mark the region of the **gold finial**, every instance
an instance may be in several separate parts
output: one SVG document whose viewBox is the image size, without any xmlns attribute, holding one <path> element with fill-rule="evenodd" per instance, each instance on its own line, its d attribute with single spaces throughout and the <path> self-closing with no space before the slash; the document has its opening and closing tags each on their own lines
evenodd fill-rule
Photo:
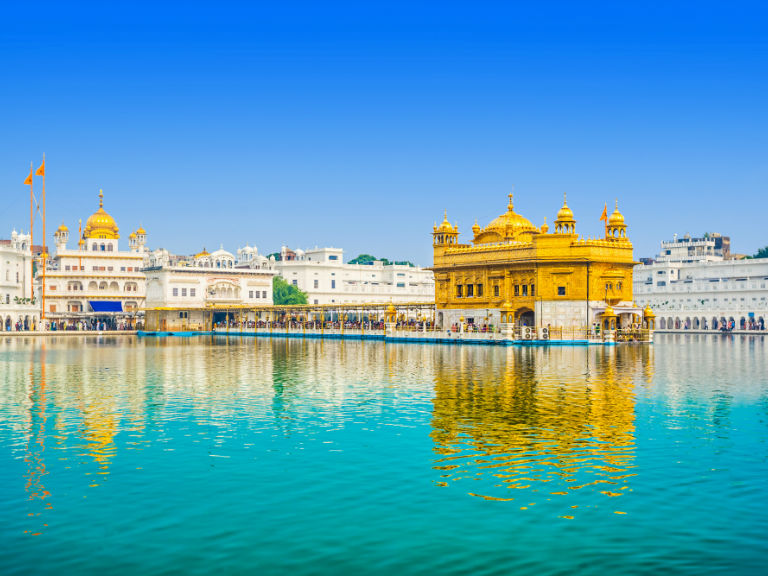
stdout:
<svg viewBox="0 0 768 576">
<path fill-rule="evenodd" d="M 567 194 L 568 193 L 564 192 L 564 206 L 567 205 Z"/>
<path fill-rule="evenodd" d="M 444 220 L 447 221 L 447 210 L 448 209 L 444 210 Z"/>
<path fill-rule="evenodd" d="M 544 223 L 546 226 L 547 222 L 547 218 L 548 217 L 544 216 Z"/>
<path fill-rule="evenodd" d="M 103 206 L 103 191 L 104 190 L 100 189 L 99 194 L 99 208 L 102 208 Z"/>
<path fill-rule="evenodd" d="M 615 209 L 618 210 L 618 199 L 616 199 L 615 202 Z"/>
<path fill-rule="evenodd" d="M 512 212 L 513 210 L 513 193 L 509 193 L 508 195 L 509 199 L 508 207 L 508 211 Z"/>
</svg>

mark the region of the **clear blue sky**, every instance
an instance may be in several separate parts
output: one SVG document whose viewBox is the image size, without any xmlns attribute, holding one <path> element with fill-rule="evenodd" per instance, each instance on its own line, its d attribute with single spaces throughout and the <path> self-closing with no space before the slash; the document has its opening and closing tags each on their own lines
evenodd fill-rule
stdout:
<svg viewBox="0 0 768 576">
<path fill-rule="evenodd" d="M 731 235 L 735 251 L 751 253 L 768 242 L 765 223 L 768 199 L 768 10 L 762 2 L 645 2 L 272 2 L 258 3 L 19 2 L 0 5 L 0 237 L 7 237 L 13 227 L 28 229 L 28 188 L 22 184 L 30 162 L 47 153 L 49 235 L 63 219 L 72 230 L 97 208 L 99 187 L 124 236 L 143 223 L 151 245 L 186 254 L 223 244 L 232 251 L 247 241 L 266 253 L 286 243 L 293 247 L 332 245 L 345 248 L 348 258 L 362 252 L 431 265 L 431 227 L 446 208 L 468 242 L 475 217 L 482 226 L 505 209 L 506 195 L 514 184 L 516 209 L 537 224 L 553 220 L 566 192 L 584 236 L 600 234 L 602 206 L 618 197 L 638 257 L 656 254 L 659 241 L 676 233 L 715 231 Z"/>
</svg>

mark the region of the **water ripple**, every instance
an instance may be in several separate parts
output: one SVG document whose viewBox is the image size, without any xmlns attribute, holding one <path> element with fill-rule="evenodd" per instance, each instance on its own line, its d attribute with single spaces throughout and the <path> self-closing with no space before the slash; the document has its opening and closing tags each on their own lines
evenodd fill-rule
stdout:
<svg viewBox="0 0 768 576">
<path fill-rule="evenodd" d="M 768 466 L 768 357 L 763 339 L 660 336 L 654 346 L 527 348 L 462 347 L 361 342 L 211 337 L 152 339 L 83 336 L 0 340 L 0 442 L 4 474 L 0 476 L 0 573 L 205 573 L 210 572 L 276 574 L 358 573 L 535 574 L 760 573 L 765 555 L 768 517 L 761 500 Z"/>
</svg>

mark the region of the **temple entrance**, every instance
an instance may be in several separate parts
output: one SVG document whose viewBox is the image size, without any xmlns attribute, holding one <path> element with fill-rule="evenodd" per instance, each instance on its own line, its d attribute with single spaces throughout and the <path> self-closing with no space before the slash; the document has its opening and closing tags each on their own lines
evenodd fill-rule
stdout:
<svg viewBox="0 0 768 576">
<path fill-rule="evenodd" d="M 230 312 L 217 312 L 219 311 L 213 313 L 213 326 L 221 328 L 226 328 L 228 319 L 230 323 L 233 318 L 233 314 Z"/>
<path fill-rule="evenodd" d="M 522 326 L 535 327 L 535 315 L 533 311 L 529 309 L 524 309 L 517 310 L 517 322 L 518 326 Z"/>
</svg>

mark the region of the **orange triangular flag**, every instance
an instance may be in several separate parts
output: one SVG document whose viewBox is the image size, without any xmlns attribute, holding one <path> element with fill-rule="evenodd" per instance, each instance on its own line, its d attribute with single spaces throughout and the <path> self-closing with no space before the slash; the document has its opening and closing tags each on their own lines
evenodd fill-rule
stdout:
<svg viewBox="0 0 768 576">
<path fill-rule="evenodd" d="M 607 221 L 608 217 L 607 212 L 607 204 L 606 202 L 604 209 L 600 218 L 601 221 Z"/>
<path fill-rule="evenodd" d="M 33 183 L 33 173 L 34 169 L 35 168 L 31 167 L 30 172 L 27 178 L 25 179 L 24 184 L 27 185 L 32 185 Z"/>
<path fill-rule="evenodd" d="M 45 161 L 44 159 L 41 165 L 37 170 L 35 173 L 35 175 L 41 176 L 45 176 Z"/>
</svg>

